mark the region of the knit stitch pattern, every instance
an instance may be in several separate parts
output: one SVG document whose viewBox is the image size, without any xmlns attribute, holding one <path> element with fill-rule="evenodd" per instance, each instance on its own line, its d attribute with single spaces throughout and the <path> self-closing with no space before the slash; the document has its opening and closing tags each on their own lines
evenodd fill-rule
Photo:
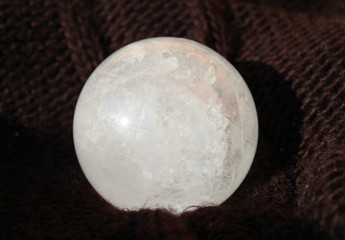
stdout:
<svg viewBox="0 0 345 240">
<path fill-rule="evenodd" d="M 150 0 L 132 1 L 101 0 L 97 1 L 57 0 L 1 0 L 0 5 L 0 111 L 1 154 L 0 177 L 0 239 L 294 239 L 345 239 L 345 2 L 340 0 L 299 1 L 295 0 L 213 0 Z M 162 209 L 131 211 L 121 210 L 112 206 L 96 193 L 84 176 L 75 154 L 72 137 L 72 124 L 75 105 L 82 86 L 95 68 L 110 54 L 129 43 L 146 38 L 168 36 L 188 38 L 209 46 L 228 59 L 242 74 L 252 93 L 257 107 L 260 129 L 258 149 L 250 172 L 236 193 L 219 206 L 199 208 L 176 216 Z"/>
</svg>

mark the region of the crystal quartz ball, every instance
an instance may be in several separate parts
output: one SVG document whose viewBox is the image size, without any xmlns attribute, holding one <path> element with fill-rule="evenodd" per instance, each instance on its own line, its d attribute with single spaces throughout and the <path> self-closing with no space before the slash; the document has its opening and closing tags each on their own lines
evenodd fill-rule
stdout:
<svg viewBox="0 0 345 240">
<path fill-rule="evenodd" d="M 87 178 L 96 191 L 114 206 L 124 209 L 135 210 L 142 208 L 164 208 L 177 214 L 196 206 L 218 205 L 227 199 L 238 187 L 245 177 L 251 165 L 256 149 L 258 134 L 258 126 L 256 110 L 251 94 L 243 79 L 234 67 L 216 52 L 205 46 L 187 39 L 165 37 L 147 39 L 130 44 L 114 53 L 100 64 L 87 81 L 80 94 L 74 115 L 73 132 L 76 153 L 82 169 Z"/>
</svg>

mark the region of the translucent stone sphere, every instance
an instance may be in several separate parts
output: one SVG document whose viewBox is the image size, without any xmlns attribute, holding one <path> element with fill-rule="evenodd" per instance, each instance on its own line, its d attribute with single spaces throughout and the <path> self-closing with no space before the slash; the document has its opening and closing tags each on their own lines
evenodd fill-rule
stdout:
<svg viewBox="0 0 345 240">
<path fill-rule="evenodd" d="M 83 88 L 78 100 L 74 116 L 73 131 L 76 153 L 83 171 L 91 184 L 98 193 L 115 206 L 122 209 L 136 210 L 142 208 L 165 208 L 175 213 L 179 213 L 193 206 L 218 205 L 228 198 L 238 187 L 245 177 L 251 165 L 256 149 L 258 134 L 258 126 L 256 110 L 250 91 L 237 70 L 219 54 L 205 46 L 193 41 L 185 39 L 165 37 L 147 39 L 130 44 L 111 55 L 93 72 Z"/>
</svg>

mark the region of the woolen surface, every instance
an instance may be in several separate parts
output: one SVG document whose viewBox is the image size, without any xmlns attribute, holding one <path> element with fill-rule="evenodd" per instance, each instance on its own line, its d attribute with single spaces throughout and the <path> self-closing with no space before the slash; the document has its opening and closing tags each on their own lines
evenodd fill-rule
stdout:
<svg viewBox="0 0 345 240">
<path fill-rule="evenodd" d="M 345 239 L 345 3 L 339 0 L 299 1 L 250 0 L 246 1 L 160 1 L 156 0 L 136 1 L 42 1 L 8 1 L 0 1 L 0 131 L 1 135 L 0 196 L 0 239 L 128 239 L 134 238 L 161 239 Z M 141 39 L 157 36 L 185 37 L 207 45 L 226 57 L 242 74 L 252 92 L 257 107 L 260 127 L 259 145 L 251 171 L 236 193 L 220 206 L 203 208 L 176 216 L 162 210 L 121 211 L 111 206 L 94 191 L 82 173 L 75 155 L 72 137 L 72 123 L 75 104 L 82 86 L 95 67 L 106 57 L 124 45 Z"/>
</svg>

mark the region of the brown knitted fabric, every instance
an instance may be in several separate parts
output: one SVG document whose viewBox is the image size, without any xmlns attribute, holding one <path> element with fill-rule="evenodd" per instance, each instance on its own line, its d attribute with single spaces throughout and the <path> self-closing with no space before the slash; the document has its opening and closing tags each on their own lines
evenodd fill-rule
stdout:
<svg viewBox="0 0 345 240">
<path fill-rule="evenodd" d="M 0 4 L 0 131 L 1 135 L 0 154 L 0 239 L 198 239 L 345 239 L 345 2 L 340 0 L 301 1 L 295 0 L 252 0 L 244 1 L 176 0 L 172 1 L 162 0 L 119 1 L 111 0 L 87 1 L 65 0 L 38 0 L 32 1 L 2 0 Z M 82 86 L 95 67 L 108 55 L 123 46 L 134 41 L 155 36 L 174 36 L 192 39 L 207 45 L 229 59 L 245 78 L 257 105 L 260 127 L 259 145 L 252 169 L 244 182 L 233 196 L 220 206 L 203 208 L 175 216 L 163 210 L 122 211 L 111 206 L 94 191 L 82 173 L 75 155 L 72 138 L 72 121 L 75 104 Z"/>
</svg>

